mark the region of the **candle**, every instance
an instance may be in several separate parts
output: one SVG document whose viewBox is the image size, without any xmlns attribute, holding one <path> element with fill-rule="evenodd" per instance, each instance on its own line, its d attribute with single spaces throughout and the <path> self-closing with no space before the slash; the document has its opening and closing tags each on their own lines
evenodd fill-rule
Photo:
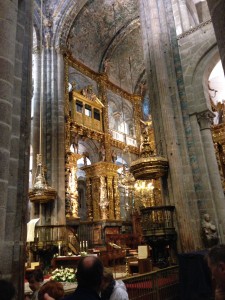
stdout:
<svg viewBox="0 0 225 300">
<path fill-rule="evenodd" d="M 58 242 L 58 255 L 61 256 L 61 242 Z"/>
<path fill-rule="evenodd" d="M 86 241 L 86 251 L 88 248 L 88 241 Z"/>
</svg>

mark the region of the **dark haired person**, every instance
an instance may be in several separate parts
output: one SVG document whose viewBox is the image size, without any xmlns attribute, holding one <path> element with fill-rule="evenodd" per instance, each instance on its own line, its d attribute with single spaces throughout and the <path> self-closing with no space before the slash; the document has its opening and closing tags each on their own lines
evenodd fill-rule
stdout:
<svg viewBox="0 0 225 300">
<path fill-rule="evenodd" d="M 129 300 L 129 299 L 125 284 L 124 283 L 122 280 L 115 280 L 111 271 L 110 271 L 105 268 L 104 270 L 102 283 L 101 286 L 101 299 L 104 300 Z"/>
<path fill-rule="evenodd" d="M 0 299 L 3 300 L 13 300 L 16 294 L 16 292 L 15 288 L 11 282 L 1 279 L 0 282 Z"/>
<path fill-rule="evenodd" d="M 86 257 L 82 257 L 78 263 L 76 275 L 78 285 L 74 293 L 71 295 L 65 298 L 65 300 L 77 300 L 75 299 L 84 300 L 99 300 L 100 298 L 99 294 L 100 292 L 100 288 L 103 276 L 103 265 L 101 261 L 98 257 L 92 256 L 84 256 Z"/>
<path fill-rule="evenodd" d="M 212 276 L 212 280 L 214 281 L 216 285 L 215 292 L 215 300 L 225 300 L 225 245 L 221 244 L 221 245 L 214 246 L 214 247 L 210 249 L 207 255 L 207 259 L 208 265 L 211 271 Z"/>
<path fill-rule="evenodd" d="M 43 283 L 44 279 L 43 273 L 41 269 L 35 269 L 34 271 L 26 276 L 27 281 L 28 279 L 30 289 L 33 291 L 31 297 L 26 296 L 25 300 L 38 300 L 38 292 Z"/>
</svg>

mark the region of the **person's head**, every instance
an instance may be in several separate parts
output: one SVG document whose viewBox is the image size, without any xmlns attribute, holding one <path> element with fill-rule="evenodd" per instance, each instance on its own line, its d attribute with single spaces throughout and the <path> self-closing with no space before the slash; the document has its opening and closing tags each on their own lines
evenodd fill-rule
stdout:
<svg viewBox="0 0 225 300">
<path fill-rule="evenodd" d="M 205 221 L 209 222 L 210 221 L 210 217 L 209 214 L 205 213 L 207 214 L 204 214 L 204 217 Z"/>
<path fill-rule="evenodd" d="M 111 283 L 115 281 L 113 277 L 113 275 L 111 271 L 109 269 L 105 268 L 104 269 L 103 276 L 101 286 L 101 290 L 105 290 Z"/>
<path fill-rule="evenodd" d="M 34 271 L 26 276 L 27 281 L 28 279 L 30 289 L 34 292 L 35 291 L 39 289 L 41 285 L 44 280 L 44 278 L 43 273 L 41 269 L 35 269 Z"/>
<path fill-rule="evenodd" d="M 101 299 L 109 299 L 113 291 L 115 284 L 115 280 L 112 273 L 109 269 L 105 268 L 104 269 L 103 276 L 101 286 Z"/>
<path fill-rule="evenodd" d="M 16 293 L 15 287 L 14 286 L 11 282 L 1 279 L 0 282 L 0 299 L 3 300 L 11 300 L 15 297 Z"/>
<path fill-rule="evenodd" d="M 214 247 L 210 249 L 207 255 L 207 259 L 208 265 L 210 269 L 212 274 L 212 278 L 216 281 L 216 283 L 225 287 L 225 245 L 221 244 L 221 245 L 214 246 Z"/>
<path fill-rule="evenodd" d="M 38 293 L 38 300 L 43 300 L 45 299 L 44 295 L 47 293 L 48 295 L 56 300 L 61 300 L 64 296 L 64 290 L 63 286 L 60 282 L 56 282 L 56 281 L 51 280 L 47 282 L 42 286 L 41 287 Z"/>
<path fill-rule="evenodd" d="M 94 256 L 84 256 L 86 257 L 82 257 L 78 263 L 76 275 L 77 281 L 79 286 L 99 291 L 103 275 L 103 265 L 101 261 L 98 257 Z"/>
</svg>

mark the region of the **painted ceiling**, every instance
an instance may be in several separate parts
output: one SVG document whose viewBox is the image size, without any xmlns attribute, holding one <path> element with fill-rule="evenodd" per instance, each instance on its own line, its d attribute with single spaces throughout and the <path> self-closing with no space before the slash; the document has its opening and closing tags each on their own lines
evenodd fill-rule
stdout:
<svg viewBox="0 0 225 300">
<path fill-rule="evenodd" d="M 103 72 L 106 60 L 108 63 L 107 72 L 109 80 L 128 92 L 133 93 L 133 92 L 140 93 L 142 84 L 146 80 L 142 42 L 142 37 L 139 16 L 139 0 L 36 0 L 35 4 L 36 18 L 36 25 L 38 22 L 38 11 L 40 11 L 41 1 L 43 6 L 44 18 L 48 18 L 52 20 L 53 24 L 53 31 L 56 36 L 59 31 L 58 27 L 61 27 L 61 34 L 66 42 L 70 44 L 70 49 L 74 58 L 81 62 L 96 72 Z M 187 4 L 192 11 L 197 0 L 187 0 Z"/>
</svg>

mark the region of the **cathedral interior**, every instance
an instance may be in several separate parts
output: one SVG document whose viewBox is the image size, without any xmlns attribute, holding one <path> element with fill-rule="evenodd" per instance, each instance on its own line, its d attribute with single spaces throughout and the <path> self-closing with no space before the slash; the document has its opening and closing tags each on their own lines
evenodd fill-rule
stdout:
<svg viewBox="0 0 225 300">
<path fill-rule="evenodd" d="M 0 259 L 0 277 L 13 280 L 21 296 L 24 288 L 24 263 L 41 262 L 46 269 L 49 265 L 45 257 L 51 258 L 57 254 L 64 257 L 77 255 L 82 252 L 97 253 L 106 266 L 111 263 L 110 253 L 117 249 L 114 259 L 124 258 L 141 245 L 148 245 L 151 250 L 152 264 L 161 267 L 177 264 L 177 255 L 205 249 L 225 241 L 225 120 L 224 105 L 225 93 L 224 74 L 225 60 L 224 39 L 225 23 L 223 14 L 225 4 L 221 1 L 201 0 L 22 0 L 9 1 L 0 0 L 0 35 L 1 39 L 0 104 L 1 111 L 0 166 Z"/>
</svg>

